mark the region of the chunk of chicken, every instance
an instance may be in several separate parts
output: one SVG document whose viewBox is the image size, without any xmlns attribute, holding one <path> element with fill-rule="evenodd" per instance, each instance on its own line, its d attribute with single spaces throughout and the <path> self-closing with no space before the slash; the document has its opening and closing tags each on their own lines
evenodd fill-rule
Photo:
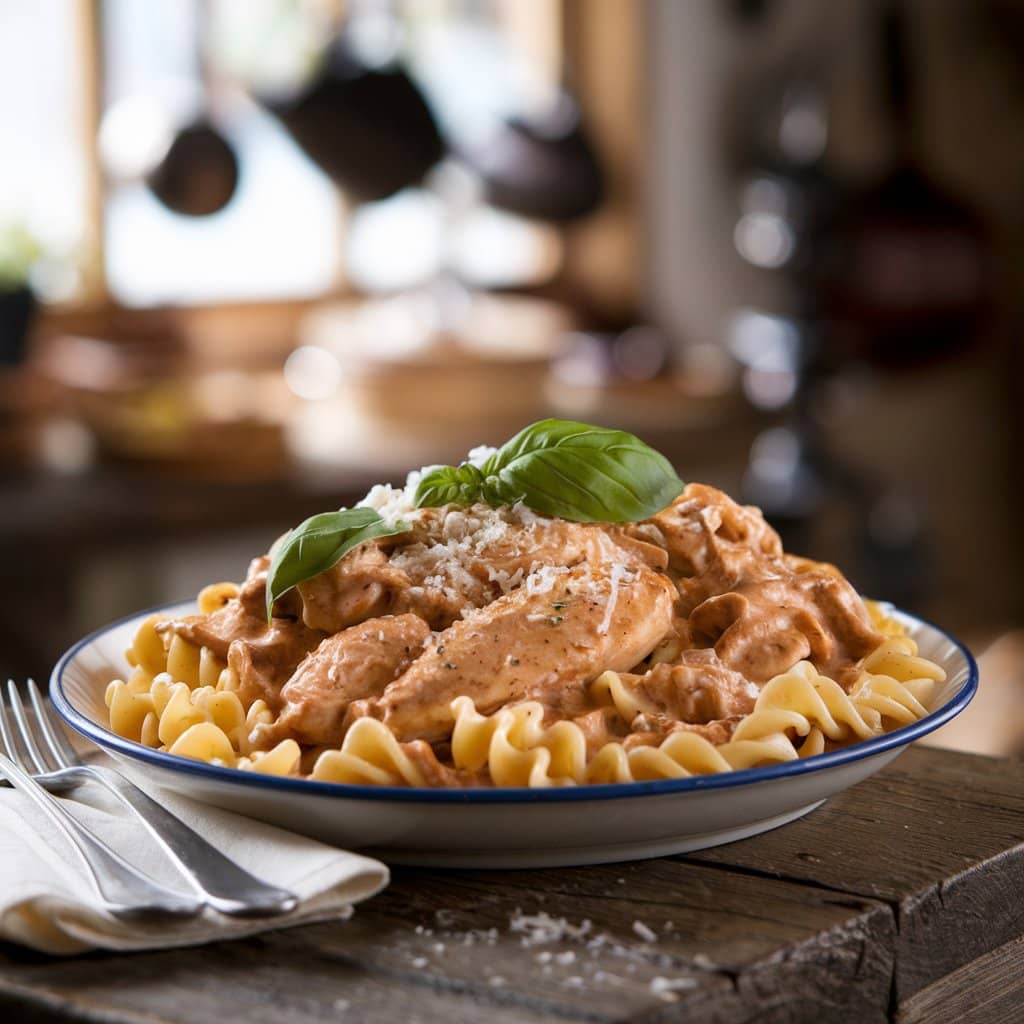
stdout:
<svg viewBox="0 0 1024 1024">
<path fill-rule="evenodd" d="M 227 663 L 237 678 L 239 696 L 245 706 L 261 698 L 274 710 L 280 707 L 280 690 L 301 662 L 323 639 L 322 633 L 306 629 L 301 623 L 289 622 L 279 623 L 275 619 L 275 624 L 261 635 L 253 638 L 241 638 L 232 642 L 228 650 Z"/>
<path fill-rule="evenodd" d="M 655 528 L 661 536 L 668 554 L 670 571 L 677 580 L 680 597 L 680 610 L 685 615 L 707 598 L 732 590 L 741 582 L 775 575 L 775 567 L 782 554 L 781 542 L 777 534 L 764 520 L 759 509 L 739 505 L 722 492 L 710 486 L 690 483 L 673 504 L 633 530 L 639 533 Z"/>
<path fill-rule="evenodd" d="M 277 706 L 280 689 L 302 659 L 323 640 L 325 633 L 308 627 L 300 621 L 301 603 L 293 591 L 276 604 L 274 617 L 268 625 L 266 616 L 265 587 L 269 558 L 255 559 L 250 567 L 248 577 L 237 596 L 213 613 L 163 621 L 157 624 L 157 631 L 167 640 L 170 635 L 178 635 L 209 650 L 232 668 L 238 679 L 240 697 L 246 704 L 262 697 L 272 708 Z"/>
<path fill-rule="evenodd" d="M 489 713 L 504 703 L 534 698 L 551 707 L 576 702 L 588 682 L 605 669 L 625 670 L 636 665 L 656 646 L 671 626 L 674 590 L 669 579 L 645 567 L 583 563 L 571 569 L 546 570 L 538 585 L 529 584 L 454 623 L 404 674 L 386 688 L 382 697 L 353 707 L 353 715 L 368 714 L 381 718 L 400 739 L 442 740 L 452 728 L 451 702 L 457 695 L 470 695 L 481 712 Z"/>
<path fill-rule="evenodd" d="M 492 508 L 480 504 L 464 509 L 452 507 L 424 510 L 410 535 L 401 537 L 390 563 L 403 569 L 416 584 L 440 576 L 456 589 L 464 591 L 472 607 L 479 607 L 502 594 L 500 583 L 521 579 L 539 565 L 570 567 L 583 562 L 645 566 L 662 571 L 669 560 L 663 548 L 630 534 L 621 526 L 613 524 L 579 523 L 539 516 L 520 506 Z"/>
<path fill-rule="evenodd" d="M 780 540 L 756 508 L 741 506 L 713 487 L 691 483 L 671 506 L 635 529 L 645 536 L 656 529 L 664 541 L 679 594 L 675 632 L 683 647 L 713 647 L 723 665 L 754 681 L 763 682 L 809 658 L 819 670 L 843 683 L 855 677 L 855 663 L 877 647 L 882 638 L 872 626 L 862 600 L 842 575 L 830 565 L 783 554 Z"/>
<path fill-rule="evenodd" d="M 327 638 L 303 660 L 281 691 L 283 709 L 273 728 L 273 741 L 290 736 L 302 743 L 314 745 L 339 745 L 343 737 L 343 720 L 349 704 L 358 699 L 377 696 L 420 655 L 431 634 L 428 625 L 414 614 L 374 618 Z"/>
<path fill-rule="evenodd" d="M 622 526 L 603 524 L 581 524 L 537 516 L 518 506 L 496 509 L 478 504 L 465 509 L 450 507 L 422 510 L 409 533 L 362 545 L 350 552 L 331 569 L 299 585 L 305 624 L 332 634 L 373 616 L 410 612 L 421 616 L 436 630 L 445 629 L 471 609 L 483 607 L 517 585 L 537 565 L 568 567 L 587 560 L 664 569 L 669 558 L 661 547 L 629 535 Z"/>
<path fill-rule="evenodd" d="M 412 584 L 406 574 L 388 564 L 388 557 L 376 542 L 358 545 L 330 569 L 298 584 L 297 590 L 302 602 L 303 620 L 308 627 L 335 634 L 356 624 L 391 612 L 396 594 Z"/>
<path fill-rule="evenodd" d="M 664 663 L 656 665 L 643 675 L 620 673 L 620 679 L 625 690 L 636 700 L 640 714 L 649 721 L 657 716 L 692 724 L 705 724 L 716 720 L 745 715 L 752 711 L 760 689 L 742 675 L 723 664 L 713 650 L 692 650 L 683 652 L 676 664 Z"/>
<path fill-rule="evenodd" d="M 253 560 L 250 564 L 246 580 L 241 586 L 237 595 L 213 613 L 196 615 L 158 622 L 155 629 L 168 641 L 171 635 L 177 635 L 198 645 L 206 647 L 221 660 L 226 660 L 230 644 L 239 637 L 254 638 L 266 634 L 268 627 L 265 605 L 265 584 L 269 562 L 268 558 L 262 557 Z M 292 618 L 301 607 L 286 607 L 283 602 L 280 611 L 285 618 Z"/>
<path fill-rule="evenodd" d="M 762 683 L 791 668 L 800 660 L 809 659 L 818 670 L 844 684 L 855 675 L 855 664 L 878 646 L 881 641 L 860 598 L 846 580 L 826 570 L 806 570 L 797 574 L 782 569 L 784 576 L 739 584 L 734 591 L 708 599 L 694 609 L 689 618 L 692 639 L 701 646 L 712 645 L 723 663 L 749 679 Z"/>
</svg>

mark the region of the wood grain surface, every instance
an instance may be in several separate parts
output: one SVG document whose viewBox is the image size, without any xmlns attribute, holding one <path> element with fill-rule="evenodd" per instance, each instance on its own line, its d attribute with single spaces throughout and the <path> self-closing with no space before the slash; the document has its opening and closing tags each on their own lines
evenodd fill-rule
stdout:
<svg viewBox="0 0 1024 1024">
<path fill-rule="evenodd" d="M 941 1024 L 952 1020 L 960 1024 L 1019 1024 L 1024 1014 L 1024 936 L 1010 942 L 957 969 L 911 997 L 900 1005 L 896 1020 L 900 1024 Z"/>
<path fill-rule="evenodd" d="M 435 1024 L 582 1021 L 801 1024 L 805 1022 L 1007 1024 L 1024 1019 L 1024 764 L 920 748 L 911 750 L 878 776 L 830 801 L 810 817 L 765 835 L 697 855 L 575 869 L 493 872 L 396 869 L 391 887 L 343 921 L 267 933 L 261 937 L 189 950 L 57 959 L 0 946 L 0 1021 L 110 1021 L 118 1024 L 351 1021 Z"/>
<path fill-rule="evenodd" d="M 1024 761 L 990 758 L 913 746 L 883 773 L 839 799 L 830 801 L 803 824 L 695 855 L 694 860 L 737 868 L 767 876 L 812 884 L 882 900 L 892 908 L 898 929 L 895 995 L 898 1002 L 951 971 L 1024 933 Z"/>
</svg>

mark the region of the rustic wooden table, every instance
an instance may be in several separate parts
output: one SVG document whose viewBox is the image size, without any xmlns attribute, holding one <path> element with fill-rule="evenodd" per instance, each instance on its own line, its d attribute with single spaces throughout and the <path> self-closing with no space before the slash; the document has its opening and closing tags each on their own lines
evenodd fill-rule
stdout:
<svg viewBox="0 0 1024 1024">
<path fill-rule="evenodd" d="M 343 1021 L 441 1024 L 581 1021 L 794 1022 L 1017 1024 L 1024 1020 L 1024 763 L 917 747 L 869 781 L 831 800 L 805 819 L 762 836 L 695 855 L 587 868 L 509 872 L 396 870 L 390 889 L 358 909 L 352 920 L 272 932 L 258 938 L 182 951 L 53 959 L 0 945 L 0 1022 L 109 1021 L 120 1024 Z"/>
</svg>

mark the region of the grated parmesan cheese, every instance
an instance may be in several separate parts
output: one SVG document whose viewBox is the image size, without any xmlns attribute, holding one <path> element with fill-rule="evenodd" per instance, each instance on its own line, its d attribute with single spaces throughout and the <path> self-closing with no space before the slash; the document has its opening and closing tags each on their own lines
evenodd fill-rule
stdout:
<svg viewBox="0 0 1024 1024">
<path fill-rule="evenodd" d="M 404 488 L 396 488 L 386 484 L 374 485 L 363 499 L 357 503 L 357 507 L 366 507 L 375 509 L 384 520 L 391 522 L 402 520 L 414 524 L 421 518 L 426 510 L 417 508 L 414 501 L 415 493 L 421 473 L 416 473 L 416 483 L 411 485 L 413 474 L 409 474 L 409 481 Z"/>
<path fill-rule="evenodd" d="M 468 609 L 489 601 L 493 594 L 486 585 L 495 582 L 504 595 L 526 585 L 531 593 L 542 593 L 552 588 L 558 575 L 568 572 L 564 567 L 541 567 L 535 580 L 519 567 L 512 573 L 489 564 L 489 553 L 496 547 L 503 547 L 511 557 L 519 557 L 528 552 L 534 540 L 533 527 L 524 530 L 514 510 L 507 507 L 494 509 L 479 505 L 464 509 L 431 510 L 431 518 L 422 520 L 421 527 L 426 526 L 426 538 L 417 542 L 398 547 L 391 555 L 389 563 L 408 574 L 415 584 L 440 592 L 465 614 Z M 535 562 L 530 569 L 538 569 Z"/>
<path fill-rule="evenodd" d="M 495 584 L 503 595 L 525 586 L 529 594 L 544 594 L 555 588 L 558 577 L 568 572 L 568 568 L 534 563 L 525 572 L 521 564 L 513 573 L 488 564 L 488 551 L 496 546 L 510 546 L 512 555 L 526 563 L 538 533 L 554 521 L 531 510 L 521 502 L 495 509 L 481 504 L 460 508 L 449 506 L 428 509 L 415 507 L 415 494 L 423 475 L 436 467 L 430 466 L 410 472 L 403 487 L 381 484 L 373 486 L 357 506 L 373 508 L 386 520 L 403 519 L 418 531 L 412 543 L 399 543 L 390 556 L 390 564 L 410 575 L 416 597 L 428 591 L 438 591 L 463 614 L 494 593 L 486 589 L 487 584 Z M 480 468 L 496 449 L 480 445 L 469 452 L 466 461 Z"/>
<path fill-rule="evenodd" d="M 491 446 L 481 445 L 470 450 L 467 455 L 465 461 L 481 469 L 487 460 L 497 453 L 497 449 Z"/>
<path fill-rule="evenodd" d="M 610 594 L 606 604 L 605 614 L 597 629 L 598 634 L 607 636 L 617 602 L 619 586 L 624 582 L 631 582 L 636 577 L 626 566 L 620 563 L 612 563 L 610 577 Z"/>
<path fill-rule="evenodd" d="M 592 928 L 592 922 L 586 918 L 576 927 L 563 918 L 554 918 L 544 911 L 531 915 L 525 915 L 517 907 L 509 922 L 509 931 L 522 934 L 521 945 L 528 946 L 564 941 L 566 938 L 580 940 L 589 934 Z"/>
<path fill-rule="evenodd" d="M 536 568 L 525 580 L 524 589 L 529 595 L 538 595 L 550 592 L 555 586 L 559 577 L 568 574 L 570 570 L 566 567 L 547 565 Z"/>
<path fill-rule="evenodd" d="M 691 990 L 697 986 L 697 981 L 693 978 L 669 978 L 657 976 L 651 979 L 649 986 L 651 992 L 666 1001 L 673 1002 L 677 1001 L 679 997 L 677 993 L 680 991 Z"/>
<path fill-rule="evenodd" d="M 403 487 L 397 488 L 387 484 L 377 484 L 372 487 L 364 498 L 357 503 L 357 507 L 368 507 L 377 510 L 385 520 L 392 521 L 402 519 L 414 525 L 430 510 L 418 508 L 415 503 L 415 495 L 422 477 L 439 466 L 431 465 L 409 472 Z M 479 468 L 497 450 L 488 446 L 479 446 L 471 449 L 465 460 Z M 520 522 L 527 526 L 526 516 L 520 515 Z M 523 509 L 530 516 L 535 518 L 531 511 Z"/>
<path fill-rule="evenodd" d="M 487 565 L 488 582 L 497 582 L 503 594 L 507 594 L 516 589 L 522 584 L 524 577 L 524 571 L 521 567 L 511 574 L 504 570 L 496 569 L 493 566 Z"/>
<path fill-rule="evenodd" d="M 550 518 L 539 514 L 530 509 L 520 500 L 512 506 L 512 512 L 523 526 L 528 527 L 542 525 L 551 521 Z"/>
<path fill-rule="evenodd" d="M 560 586 L 571 569 L 566 566 L 545 564 L 536 558 L 549 543 L 553 519 L 535 513 L 520 502 L 496 509 L 479 503 L 466 507 L 415 508 L 415 492 L 424 474 L 434 466 L 410 472 L 403 488 L 384 484 L 373 486 L 358 505 L 374 508 L 386 519 L 405 519 L 414 529 L 414 534 L 400 539 L 389 549 L 389 564 L 408 575 L 410 598 L 443 602 L 453 615 L 469 618 L 474 609 L 488 605 L 498 594 L 506 595 L 521 589 L 531 596 L 548 594 Z M 599 637 L 607 637 L 614 621 L 620 589 L 637 578 L 634 569 L 614 560 L 623 553 L 610 536 L 600 532 L 580 543 L 580 554 L 590 563 L 601 563 L 608 571 L 593 574 L 578 587 L 568 587 L 569 592 L 588 600 L 602 618 L 595 631 Z M 483 445 L 469 452 L 466 461 L 480 467 L 495 451 Z M 526 617 L 532 623 L 562 621 L 556 616 L 538 613 Z M 516 569 L 495 568 L 494 561 Z"/>
</svg>

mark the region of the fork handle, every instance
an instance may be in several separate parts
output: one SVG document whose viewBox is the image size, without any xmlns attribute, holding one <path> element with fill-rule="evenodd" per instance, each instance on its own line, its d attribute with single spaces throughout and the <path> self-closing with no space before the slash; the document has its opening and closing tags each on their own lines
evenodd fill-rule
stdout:
<svg viewBox="0 0 1024 1024">
<path fill-rule="evenodd" d="M 121 914 L 154 911 L 191 917 L 201 911 L 202 903 L 165 887 L 141 873 L 83 825 L 5 755 L 0 754 L 0 773 L 39 808 L 56 828 L 65 836 L 79 855 L 101 897 L 106 901 L 111 912 Z"/>
<path fill-rule="evenodd" d="M 221 913 L 236 916 L 259 916 L 286 913 L 297 907 L 298 899 L 293 893 L 264 882 L 250 874 L 218 850 L 187 825 L 115 769 L 89 764 L 86 768 L 91 777 L 103 785 L 133 811 L 166 853 L 204 897 L 208 904 Z"/>
</svg>

